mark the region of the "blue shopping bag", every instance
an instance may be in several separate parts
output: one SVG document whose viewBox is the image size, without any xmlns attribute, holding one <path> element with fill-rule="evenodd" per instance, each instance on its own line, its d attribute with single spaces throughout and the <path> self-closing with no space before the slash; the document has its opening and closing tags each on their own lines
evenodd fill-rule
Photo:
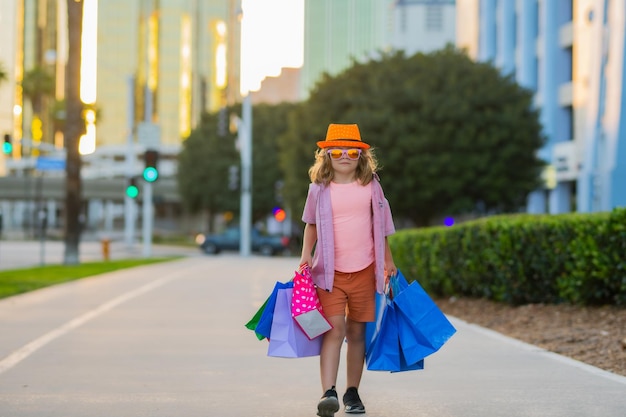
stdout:
<svg viewBox="0 0 626 417">
<path fill-rule="evenodd" d="M 371 342 L 366 350 L 366 366 L 368 370 L 387 371 L 394 371 L 400 369 L 400 349 L 398 333 L 396 324 L 395 307 L 391 304 L 387 298 L 380 320 L 376 325 L 375 333 L 373 334 Z"/>
<path fill-rule="evenodd" d="M 365 336 L 366 352 L 369 350 L 373 340 L 379 329 L 384 311 L 387 304 L 387 298 L 386 294 L 380 294 L 376 293 L 375 297 L 375 309 L 376 313 L 374 322 L 366 322 Z"/>
<path fill-rule="evenodd" d="M 457 331 L 435 303 L 422 288 L 417 281 L 413 281 L 409 284 L 399 270 L 396 278 L 398 282 L 394 284 L 397 291 L 394 295 L 393 302 L 396 308 L 400 342 L 404 356 L 409 363 L 414 363 L 438 351 L 450 338 Z"/>
<path fill-rule="evenodd" d="M 286 282 L 288 283 L 276 282 L 273 290 L 265 303 L 265 307 L 261 315 L 255 328 L 253 329 L 257 335 L 257 337 L 261 339 L 270 337 L 272 324 L 276 301 L 279 289 L 293 288 L 293 281 Z"/>
<path fill-rule="evenodd" d="M 423 369 L 425 361 L 421 360 L 414 362 L 410 362 L 404 355 L 401 348 L 399 336 L 400 329 L 398 325 L 396 306 L 393 303 L 388 293 L 387 295 L 378 297 L 377 313 L 378 311 L 377 322 L 366 324 L 366 365 L 368 370 L 398 372 Z"/>
</svg>

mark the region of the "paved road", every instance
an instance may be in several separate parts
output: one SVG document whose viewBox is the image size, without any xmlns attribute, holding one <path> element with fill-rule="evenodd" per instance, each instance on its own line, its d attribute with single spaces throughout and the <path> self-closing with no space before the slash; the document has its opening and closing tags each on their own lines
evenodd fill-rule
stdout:
<svg viewBox="0 0 626 417">
<path fill-rule="evenodd" d="M 293 258 L 240 258 L 233 254 L 214 257 L 198 256 L 163 264 L 143 266 L 57 286 L 0 301 L 0 417 L 101 417 L 105 416 L 160 417 L 246 417 L 314 417 L 320 393 L 317 358 L 283 359 L 266 357 L 267 342 L 258 340 L 243 326 L 271 290 L 275 281 L 290 279 L 297 261 Z M 395 374 L 365 371 L 361 392 L 370 417 L 498 417 L 525 416 L 548 417 L 622 417 L 626 415 L 626 379 L 452 319 L 459 331 L 443 349 L 426 361 L 426 370 Z M 344 390 L 345 380 L 339 379 L 339 390 Z"/>
</svg>

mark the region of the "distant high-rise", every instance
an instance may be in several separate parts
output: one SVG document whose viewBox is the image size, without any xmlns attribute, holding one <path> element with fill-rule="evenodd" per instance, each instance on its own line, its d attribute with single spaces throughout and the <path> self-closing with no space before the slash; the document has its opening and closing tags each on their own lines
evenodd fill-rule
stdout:
<svg viewBox="0 0 626 417">
<path fill-rule="evenodd" d="M 196 126 L 202 112 L 216 110 L 239 99 L 239 1 L 167 0 L 108 0 L 99 2 L 98 19 L 98 93 L 97 104 L 102 112 L 102 119 L 98 124 L 98 144 L 118 144 L 126 142 L 129 93 L 129 78 L 134 77 L 135 120 L 155 122 L 161 127 L 161 142 L 166 145 L 177 145 Z"/>
<path fill-rule="evenodd" d="M 353 58 L 360 62 L 379 57 L 381 53 L 397 50 L 403 50 L 409 55 L 419 52 L 428 52 L 442 48 L 448 43 L 455 43 L 455 0 L 305 0 L 305 25 L 304 62 L 301 75 L 300 96 L 305 100 L 324 72 L 334 75 L 351 66 Z"/>
<path fill-rule="evenodd" d="M 240 0 L 84 0 L 83 51 L 83 71 L 81 77 L 81 99 L 97 110 L 86 118 L 95 121 L 91 150 L 108 145 L 126 144 L 129 133 L 129 104 L 134 101 L 134 122 L 148 121 L 158 124 L 161 132 L 161 144 L 177 146 L 198 123 L 203 111 L 216 111 L 221 107 L 239 101 L 240 45 Z M 63 147 L 62 122 L 67 52 L 67 13 L 65 0 L 3 0 L 0 4 L 0 31 L 4 45 L 0 50 L 0 59 L 9 77 L 1 89 L 0 116 L 0 134 L 11 134 L 16 143 L 15 158 L 38 156 L 38 150 L 27 144 L 47 143 L 59 149 Z M 46 72 L 52 79 L 52 86 L 44 91 L 38 86 L 41 98 L 21 86 L 31 71 Z M 90 97 L 85 99 L 83 84 L 89 87 Z M 85 61 L 88 54 L 94 65 L 87 68 Z M 131 78 L 134 82 L 132 96 L 130 84 Z M 85 38 L 85 32 L 92 34 L 91 38 Z"/>
<path fill-rule="evenodd" d="M 464 36 L 458 40 L 477 60 L 493 62 L 504 74 L 513 76 L 517 82 L 535 93 L 535 105 L 539 108 L 546 142 L 539 154 L 547 164 L 544 174 L 545 185 L 531 194 L 528 200 L 528 211 L 534 213 L 551 213 L 603 211 L 626 205 L 626 116 L 624 112 L 626 97 L 625 81 L 626 49 L 626 4 L 622 1 L 586 0 L 517 0 L 459 0 L 466 12 L 458 23 Z"/>
<path fill-rule="evenodd" d="M 41 143 L 62 145 L 62 139 L 55 134 L 53 111 L 56 101 L 63 99 L 65 52 L 62 47 L 67 44 L 66 39 L 67 30 L 62 25 L 62 16 L 65 11 L 64 3 L 56 0 L 34 1 L 3 0 L 0 4 L 0 31 L 3 44 L 0 50 L 0 59 L 7 74 L 7 79 L 4 85 L 0 86 L 0 133 L 11 135 L 14 142 L 13 157 L 19 159 L 23 156 L 37 156 L 40 151 L 32 146 Z"/>
<path fill-rule="evenodd" d="M 393 0 L 305 0 L 304 64 L 302 68 L 300 94 L 305 99 L 324 72 L 334 75 L 349 67 L 354 59 L 361 61 L 369 59 L 380 51 L 389 49 L 390 13 Z"/>
<path fill-rule="evenodd" d="M 393 49 L 405 51 L 409 56 L 419 52 L 427 53 L 441 48 L 448 44 L 455 44 L 456 22 L 456 0 L 396 0 L 393 10 L 393 27 L 391 43 Z"/>
</svg>

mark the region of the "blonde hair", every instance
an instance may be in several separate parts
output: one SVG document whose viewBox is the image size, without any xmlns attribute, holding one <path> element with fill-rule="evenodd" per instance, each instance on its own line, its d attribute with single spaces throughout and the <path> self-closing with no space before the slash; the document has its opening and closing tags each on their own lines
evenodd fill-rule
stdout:
<svg viewBox="0 0 626 417">
<path fill-rule="evenodd" d="M 327 153 L 327 149 L 319 148 L 315 154 L 315 163 L 310 167 L 308 172 L 311 182 L 327 185 L 334 179 L 334 172 L 330 157 Z M 363 149 L 357 163 L 356 174 L 356 178 L 362 185 L 366 185 L 370 183 L 378 169 L 378 163 L 372 148 L 368 149 Z"/>
</svg>

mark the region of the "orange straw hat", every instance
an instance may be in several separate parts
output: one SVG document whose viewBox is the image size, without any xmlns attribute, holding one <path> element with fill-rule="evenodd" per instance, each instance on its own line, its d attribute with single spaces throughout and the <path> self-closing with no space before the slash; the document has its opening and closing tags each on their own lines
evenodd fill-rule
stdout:
<svg viewBox="0 0 626 417">
<path fill-rule="evenodd" d="M 361 140 L 360 132 L 357 124 L 330 124 L 327 131 L 326 138 L 324 141 L 318 141 L 317 144 L 320 148 L 335 147 L 349 147 L 367 149 L 371 146 Z"/>
</svg>

